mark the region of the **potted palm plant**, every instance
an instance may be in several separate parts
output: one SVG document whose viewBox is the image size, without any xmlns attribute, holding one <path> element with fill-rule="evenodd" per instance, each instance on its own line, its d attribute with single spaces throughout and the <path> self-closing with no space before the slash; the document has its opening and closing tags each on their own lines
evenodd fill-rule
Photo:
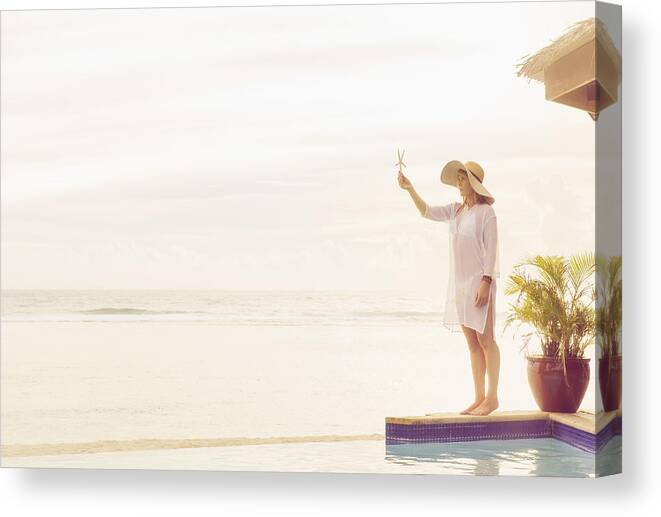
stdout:
<svg viewBox="0 0 661 517">
<path fill-rule="evenodd" d="M 622 358 L 620 350 L 622 317 L 622 281 L 621 276 L 622 256 L 611 256 L 610 258 L 598 257 L 596 265 L 597 288 L 596 307 L 596 338 L 601 352 L 599 360 L 599 385 L 604 411 L 611 411 L 619 409 L 621 402 L 622 370 Z"/>
<path fill-rule="evenodd" d="M 574 255 L 567 259 L 561 256 L 533 256 L 516 265 L 505 286 L 505 294 L 516 295 L 516 302 L 511 304 L 505 322 L 505 328 L 514 323 L 518 323 L 518 328 L 525 327 L 522 349 L 526 351 L 528 379 L 534 397 L 541 410 L 556 412 L 576 412 L 585 394 L 590 376 L 589 358 L 584 357 L 585 350 L 594 340 L 595 319 L 594 306 L 595 294 L 593 276 L 595 268 L 593 253 L 587 252 Z M 532 337 L 537 337 L 541 348 L 541 355 L 527 354 Z"/>
</svg>

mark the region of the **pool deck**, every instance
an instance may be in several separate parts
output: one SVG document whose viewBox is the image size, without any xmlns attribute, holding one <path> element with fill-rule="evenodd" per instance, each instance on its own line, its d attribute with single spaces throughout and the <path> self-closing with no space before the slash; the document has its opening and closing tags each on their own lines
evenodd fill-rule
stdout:
<svg viewBox="0 0 661 517">
<path fill-rule="evenodd" d="M 386 444 L 410 443 L 459 442 L 463 441 L 544 438 L 552 437 L 588 452 L 597 453 L 613 436 L 621 434 L 621 410 L 609 412 L 596 414 L 584 411 L 573 413 L 559 413 L 536 411 L 499 411 L 486 416 L 463 415 L 456 413 L 429 413 L 423 416 L 386 417 Z"/>
</svg>

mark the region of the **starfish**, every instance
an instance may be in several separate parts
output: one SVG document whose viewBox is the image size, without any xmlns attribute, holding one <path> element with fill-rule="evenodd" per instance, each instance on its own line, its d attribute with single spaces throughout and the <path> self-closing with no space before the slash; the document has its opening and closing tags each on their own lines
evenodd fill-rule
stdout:
<svg viewBox="0 0 661 517">
<path fill-rule="evenodd" d="M 406 168 L 406 166 L 403 160 L 405 152 L 406 151 L 402 151 L 400 155 L 400 151 L 398 148 L 397 152 L 398 158 L 398 163 L 395 165 L 399 167 L 399 171 L 401 174 L 402 170 L 402 167 Z"/>
</svg>

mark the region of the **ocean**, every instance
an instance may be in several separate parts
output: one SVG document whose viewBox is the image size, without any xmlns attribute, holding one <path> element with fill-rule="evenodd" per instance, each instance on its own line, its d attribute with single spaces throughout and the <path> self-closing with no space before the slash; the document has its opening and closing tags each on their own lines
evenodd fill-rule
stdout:
<svg viewBox="0 0 661 517">
<path fill-rule="evenodd" d="M 330 440 L 382 439 L 385 416 L 408 415 L 461 410 L 472 401 L 473 394 L 468 354 L 463 334 L 450 332 L 441 325 L 441 296 L 404 292 L 350 292 L 97 290 L 89 291 L 2 291 L 1 336 L 1 445 L 73 444 L 106 441 L 218 439 L 234 439 L 247 465 L 254 464 L 266 445 L 240 445 L 262 437 L 286 440 L 325 435 Z M 501 350 L 500 409 L 536 409 L 527 384 L 525 357 L 512 330 L 502 331 L 503 317 L 498 314 L 496 338 Z M 594 385 L 592 381 L 582 407 L 594 408 Z M 315 447 L 290 445 L 288 449 L 303 453 Z"/>
<path fill-rule="evenodd" d="M 198 322 L 219 325 L 303 325 L 307 326 L 330 325 L 371 325 L 440 324 L 441 316 L 440 297 L 410 293 L 373 291 L 369 292 L 315 291 L 230 291 L 208 290 L 2 290 L 2 321 L 13 322 L 37 321 L 63 322 Z"/>
</svg>

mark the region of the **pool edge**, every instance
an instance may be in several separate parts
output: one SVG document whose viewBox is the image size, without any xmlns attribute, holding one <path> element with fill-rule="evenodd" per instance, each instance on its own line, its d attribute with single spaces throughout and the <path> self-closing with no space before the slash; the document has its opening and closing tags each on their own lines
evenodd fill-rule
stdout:
<svg viewBox="0 0 661 517">
<path fill-rule="evenodd" d="M 615 436 L 622 434 L 621 409 L 607 413 L 601 412 L 596 414 L 583 411 L 574 414 L 533 411 L 520 411 L 500 412 L 485 416 L 462 415 L 455 413 L 432 413 L 422 416 L 400 417 L 385 417 L 385 440 L 387 445 L 409 443 L 439 443 L 462 442 L 485 440 L 502 440 L 544 438 L 554 438 L 586 452 L 596 454 Z"/>
</svg>

